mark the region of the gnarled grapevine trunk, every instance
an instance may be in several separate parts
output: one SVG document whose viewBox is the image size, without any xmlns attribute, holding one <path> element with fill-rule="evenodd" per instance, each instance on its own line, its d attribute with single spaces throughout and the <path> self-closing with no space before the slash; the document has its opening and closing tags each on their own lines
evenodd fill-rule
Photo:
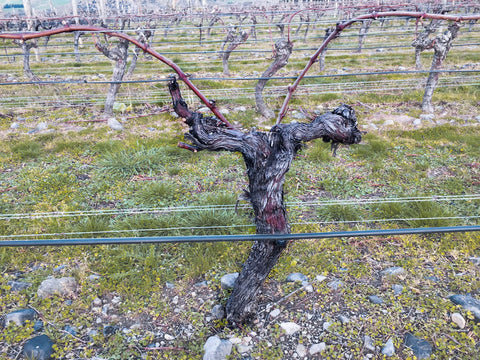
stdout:
<svg viewBox="0 0 480 360">
<path fill-rule="evenodd" d="M 222 53 L 222 57 L 223 73 L 225 76 L 229 76 L 230 74 L 228 63 L 229 58 L 234 49 L 247 40 L 249 35 L 248 33 L 242 30 L 238 34 L 236 29 L 229 29 L 226 38 L 223 43 L 221 49 Z M 226 44 L 228 44 L 226 49 L 224 50 Z"/>
<path fill-rule="evenodd" d="M 433 107 L 431 103 L 434 91 L 438 83 L 439 72 L 435 72 L 441 69 L 444 61 L 452 45 L 453 40 L 457 37 L 460 26 L 458 23 L 452 23 L 444 33 L 436 37 L 433 45 L 434 49 L 434 54 L 431 67 L 424 94 L 422 104 L 422 110 L 429 113 L 433 113 Z"/>
<path fill-rule="evenodd" d="M 14 40 L 14 43 L 21 47 L 23 54 L 23 71 L 25 76 L 30 80 L 35 81 L 39 80 L 37 76 L 32 72 L 30 65 L 30 50 L 37 47 L 37 43 L 36 40 L 28 41 L 30 40 L 24 41 L 26 40 Z"/>
<path fill-rule="evenodd" d="M 109 48 L 107 44 L 97 43 L 96 46 L 101 52 L 111 60 L 115 62 L 112 79 L 107 95 L 104 108 L 104 113 L 108 116 L 113 114 L 113 108 L 114 102 L 127 68 L 127 64 L 128 52 L 129 41 L 122 39 L 118 39 L 118 45 L 114 48 Z"/>
<path fill-rule="evenodd" d="M 248 195 L 254 211 L 257 234 L 284 234 L 290 232 L 287 216 L 283 189 L 285 177 L 296 154 L 303 142 L 319 138 L 336 143 L 353 144 L 361 141 L 361 135 L 356 126 L 356 117 L 352 108 L 342 105 L 333 112 L 319 116 L 310 123 L 277 124 L 268 132 L 260 132 L 255 130 L 245 133 L 237 129 L 227 128 L 225 124 L 213 117 L 206 117 L 196 112 L 191 112 L 183 99 L 177 82 L 174 78 L 168 85 L 176 113 L 185 119 L 190 129 L 184 136 L 194 145 L 188 147 L 195 150 L 225 151 L 240 152 L 245 162 L 249 183 Z M 247 322 L 255 311 L 258 292 L 269 273 L 275 265 L 286 246 L 285 242 L 278 240 L 257 241 L 253 246 L 249 256 L 243 266 L 226 306 L 228 321 L 233 324 Z"/>
<path fill-rule="evenodd" d="M 425 26 L 423 31 L 419 34 L 417 36 L 412 43 L 415 49 L 415 60 L 416 70 L 422 70 L 423 68 L 421 61 L 421 53 L 427 49 L 429 49 L 433 46 L 434 40 L 429 38 L 431 34 L 435 33 L 440 25 L 442 21 L 434 19 L 426 26 Z"/>
<path fill-rule="evenodd" d="M 273 62 L 262 75 L 261 79 L 257 83 L 255 87 L 255 95 L 256 107 L 258 111 L 262 115 L 267 118 L 274 118 L 274 112 L 266 106 L 263 97 L 263 91 L 266 84 L 270 78 L 282 68 L 286 66 L 293 49 L 293 44 L 287 40 L 281 39 L 275 43 L 274 60 Z"/>
</svg>

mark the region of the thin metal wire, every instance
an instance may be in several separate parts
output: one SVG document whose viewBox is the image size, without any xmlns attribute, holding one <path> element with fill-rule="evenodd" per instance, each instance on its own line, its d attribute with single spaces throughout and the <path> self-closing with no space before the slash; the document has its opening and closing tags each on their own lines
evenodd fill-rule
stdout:
<svg viewBox="0 0 480 360">
<path fill-rule="evenodd" d="M 412 46 L 410 42 L 398 45 L 387 45 L 384 43 L 377 45 L 371 42 L 367 45 L 362 46 L 362 50 L 397 49 L 412 49 Z M 222 50 L 192 50 L 186 51 L 179 50 L 171 51 L 165 50 L 160 52 L 164 55 L 175 55 L 216 54 L 221 54 Z M 73 52 L 55 52 L 57 53 L 47 52 L 43 53 L 39 52 L 38 55 L 45 58 L 46 57 L 56 56 L 65 57 L 69 56 L 73 58 L 75 56 L 93 56 L 100 54 L 97 52 L 81 52 L 77 53 Z M 353 51 L 358 50 L 358 46 L 335 44 L 328 48 L 328 52 L 334 52 Z M 255 49 L 237 48 L 231 52 L 232 54 L 255 53 L 263 53 L 272 54 L 272 49 Z M 480 43 L 464 42 L 460 41 L 452 44 L 452 48 L 460 48 L 480 45 Z M 297 53 L 304 51 L 314 51 L 318 48 L 310 47 L 294 47 L 292 53 L 294 58 Z M 7 54 L 0 54 L 0 59 L 4 58 L 23 57 L 23 53 L 14 51 Z M 175 42 L 176 46 L 182 44 L 187 45 L 196 44 L 198 41 Z M 268 40 L 260 40 L 257 42 L 271 42 Z M 159 47 L 164 45 L 163 43 L 159 43 Z M 235 59 L 232 59 L 228 62 L 235 61 Z M 252 44 L 247 42 L 244 44 Z M 9 48 L 16 50 L 15 48 Z"/>
<path fill-rule="evenodd" d="M 480 69 L 443 69 L 441 70 L 397 70 L 361 72 L 348 72 L 344 73 L 328 74 L 308 75 L 304 76 L 304 79 L 332 78 L 343 77 L 380 75 L 413 74 L 422 74 L 437 73 L 441 74 L 470 73 L 480 73 Z M 25 85 L 42 85 L 65 84 L 115 84 L 128 84 L 151 83 L 157 83 L 168 82 L 170 79 L 162 78 L 157 79 L 141 80 L 103 81 L 80 79 L 82 80 L 44 80 L 30 81 L 8 82 L 0 82 L 0 86 Z M 269 80 L 289 80 L 296 79 L 296 76 L 283 76 L 263 77 L 259 76 L 243 77 L 198 77 L 192 76 L 189 80 L 196 81 L 246 81 Z M 405 81 L 418 80 L 416 79 L 406 79 L 384 80 L 387 81 Z M 85 95 L 79 95 L 81 98 Z M 329 86 L 334 84 L 328 84 Z"/>
<path fill-rule="evenodd" d="M 325 83 L 304 84 L 297 89 L 295 96 L 304 95 L 316 95 L 337 93 L 348 94 L 374 91 L 378 92 L 408 90 L 416 89 L 426 80 L 422 78 L 417 78 L 386 80 Z M 64 95 L 60 98 L 52 95 L 28 97 L 14 96 L 9 97 L 5 94 L 0 102 L 5 106 L 21 106 L 26 108 L 56 106 L 67 106 L 102 105 L 105 100 L 105 92 L 90 92 L 86 94 L 76 94 Z M 145 89 L 140 92 L 136 91 L 133 97 L 130 90 L 122 91 L 117 94 L 118 101 L 125 99 L 133 104 L 138 104 L 155 101 L 169 101 L 171 97 L 165 92 L 149 89 Z M 234 87 L 218 89 L 206 89 L 201 91 L 208 97 L 218 100 L 230 100 L 250 97 L 254 93 L 254 89 L 250 87 Z M 445 76 L 440 78 L 436 88 L 466 86 L 480 86 L 480 78 L 472 76 L 466 77 Z M 286 86 L 273 85 L 265 87 L 263 98 L 277 97 L 285 94 Z M 336 74 L 330 76 L 347 76 L 350 74 Z"/>
<path fill-rule="evenodd" d="M 239 204 L 238 206 L 233 204 L 227 204 L 223 205 L 213 205 L 183 206 L 156 208 L 148 208 L 150 207 L 141 208 L 104 209 L 65 211 L 26 213 L 13 213 L 0 215 L 0 220 L 27 219 L 47 218 L 89 216 L 124 215 L 171 213 L 183 212 L 220 210 L 247 209 L 251 207 L 246 204 Z M 422 202 L 444 202 L 480 200 L 480 194 L 464 194 L 460 195 L 441 195 L 409 197 L 354 199 L 331 199 L 305 202 L 301 201 L 293 202 L 286 202 L 287 208 L 292 208 L 299 209 L 309 207 L 317 207 L 337 205 L 361 205 L 374 204 L 397 203 Z"/>
<path fill-rule="evenodd" d="M 333 238 L 372 237 L 378 236 L 405 235 L 413 234 L 422 235 L 437 233 L 480 232 L 480 226 L 458 226 L 456 227 L 434 227 L 368 230 L 313 233 L 279 234 L 263 235 L 208 235 L 153 237 L 102 238 L 72 239 L 18 240 L 8 240 L 0 241 L 0 247 L 37 246 L 67 246 L 90 245 L 105 245 L 167 243 L 195 243 L 218 242 L 242 242 L 265 241 L 291 241 Z"/>
<path fill-rule="evenodd" d="M 42 238 L 56 236 L 86 235 L 111 234 L 134 233 L 159 232 L 180 231 L 187 231 L 198 230 L 202 231 L 209 230 L 218 230 L 255 228 L 255 224 L 235 224 L 231 225 L 203 226 L 190 226 L 176 227 L 154 228 L 130 229 L 105 230 L 51 233 L 33 234 L 24 234 L 0 235 L 0 239 L 21 238 L 30 238 L 35 239 L 40 237 Z M 375 219 L 359 220 L 327 221 L 294 221 L 289 224 L 301 226 L 314 225 L 324 226 L 329 225 L 350 225 L 354 224 L 358 225 L 365 224 L 384 223 L 407 222 L 421 221 L 444 220 L 468 220 L 480 218 L 480 216 L 452 216 L 448 217 L 429 217 L 417 218 L 419 217 L 403 218 Z"/>
</svg>

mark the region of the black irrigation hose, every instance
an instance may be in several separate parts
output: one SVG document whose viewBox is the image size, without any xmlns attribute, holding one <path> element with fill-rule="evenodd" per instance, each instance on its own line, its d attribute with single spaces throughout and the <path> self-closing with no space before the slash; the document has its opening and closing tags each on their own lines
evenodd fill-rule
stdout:
<svg viewBox="0 0 480 360">
<path fill-rule="evenodd" d="M 217 235 L 193 236 L 142 237 L 108 238 L 51 239 L 19 240 L 12 240 L 0 241 L 0 247 L 45 246 L 67 246 L 90 245 L 111 245 L 134 244 L 144 244 L 153 243 L 157 244 L 170 243 L 191 243 L 257 241 L 267 241 L 272 240 L 285 241 L 311 239 L 358 237 L 387 236 L 416 234 L 420 235 L 442 233 L 475 232 L 480 231 L 480 226 L 470 226 L 442 227 L 411 228 L 352 231 L 313 233 L 281 234 L 275 235 Z"/>
</svg>

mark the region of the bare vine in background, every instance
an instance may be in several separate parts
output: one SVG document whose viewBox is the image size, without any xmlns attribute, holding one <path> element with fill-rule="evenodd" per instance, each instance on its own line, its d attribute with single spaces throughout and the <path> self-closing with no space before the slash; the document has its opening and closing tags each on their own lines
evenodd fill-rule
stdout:
<svg viewBox="0 0 480 360">
<path fill-rule="evenodd" d="M 279 39 L 275 44 L 274 52 L 273 57 L 273 61 L 270 65 L 264 72 L 261 76 L 261 79 L 257 83 L 255 87 L 255 99 L 257 111 L 265 117 L 268 118 L 274 118 L 275 114 L 272 110 L 268 108 L 264 101 L 263 94 L 264 87 L 271 77 L 275 74 L 281 69 L 287 65 L 288 61 L 293 49 L 293 45 L 290 41 L 283 39 Z"/>
<path fill-rule="evenodd" d="M 154 32 L 153 25 L 150 24 L 147 29 L 138 28 L 135 32 L 137 33 L 137 39 L 138 41 L 146 46 L 150 46 L 151 40 L 153 38 Z M 132 56 L 132 59 L 126 75 L 128 77 L 130 77 L 133 73 L 136 67 L 137 62 L 139 54 L 140 54 L 141 48 L 137 46 L 135 46 Z"/>
<path fill-rule="evenodd" d="M 33 72 L 31 69 L 30 64 L 30 52 L 32 48 L 37 48 L 38 45 L 36 40 L 29 40 L 15 39 L 13 42 L 17 45 L 22 49 L 23 57 L 23 71 L 25 76 L 29 79 L 34 81 L 38 81 L 39 79 Z"/>
<path fill-rule="evenodd" d="M 452 45 L 454 39 L 457 37 L 460 27 L 459 23 L 455 22 L 448 26 L 447 30 L 443 34 L 439 34 L 435 39 L 433 43 L 434 55 L 432 60 L 431 71 L 428 77 L 422 102 L 422 110 L 427 113 L 432 113 L 434 109 L 432 103 L 431 103 L 434 91 L 438 83 L 439 75 L 440 75 L 438 71 L 442 68 L 443 63 Z"/>
<path fill-rule="evenodd" d="M 424 26 L 423 31 L 418 34 L 413 41 L 412 45 L 415 49 L 415 64 L 416 70 L 422 70 L 423 66 L 421 62 L 421 53 L 424 51 L 433 47 L 434 39 L 430 38 L 431 35 L 437 31 L 441 23 L 441 21 L 437 19 L 433 19 L 428 25 Z"/>
<path fill-rule="evenodd" d="M 480 15 L 457 16 L 453 15 L 435 14 L 431 14 L 416 12 L 391 11 L 389 12 L 382 12 L 363 15 L 357 17 L 357 18 L 338 23 L 335 28 L 324 41 L 323 43 L 311 57 L 306 65 L 292 85 L 287 88 L 287 93 L 281 108 L 277 117 L 277 124 L 281 123 L 286 114 L 288 109 L 288 105 L 293 93 L 296 89 L 305 75 L 317 60 L 320 55 L 326 48 L 331 41 L 338 37 L 341 32 L 355 23 L 363 20 L 384 18 L 397 17 L 401 17 L 421 19 L 435 19 L 448 21 L 452 21 L 456 23 L 480 19 Z"/>
</svg>

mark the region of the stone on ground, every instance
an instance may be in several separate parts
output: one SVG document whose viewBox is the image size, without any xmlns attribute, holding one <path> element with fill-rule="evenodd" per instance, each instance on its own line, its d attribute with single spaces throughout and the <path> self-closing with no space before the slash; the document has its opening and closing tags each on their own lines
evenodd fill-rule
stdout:
<svg viewBox="0 0 480 360">
<path fill-rule="evenodd" d="M 451 297 L 450 295 L 450 300 L 454 303 L 461 306 L 464 310 L 469 311 L 473 314 L 476 320 L 476 321 L 480 321 L 480 301 L 476 299 L 469 295 L 452 295 Z"/>
<path fill-rule="evenodd" d="M 23 348 L 23 354 L 25 358 L 29 359 L 42 360 L 46 360 L 51 359 L 53 352 L 53 341 L 46 335 L 40 335 L 31 339 L 26 342 Z"/>
<path fill-rule="evenodd" d="M 222 289 L 226 289 L 225 290 L 233 288 L 235 282 L 239 275 L 239 274 L 237 271 L 236 273 L 232 273 L 222 276 L 221 281 L 221 285 Z"/>
<path fill-rule="evenodd" d="M 77 286 L 76 280 L 72 277 L 64 277 L 60 278 L 50 278 L 43 281 L 37 291 L 38 297 L 43 299 L 47 298 L 56 294 L 62 296 L 71 296 L 75 293 Z"/>
<path fill-rule="evenodd" d="M 418 360 L 427 359 L 432 355 L 432 345 L 425 340 L 419 338 L 409 333 L 405 335 L 404 343 L 406 347 L 411 348 L 414 354 Z"/>
<path fill-rule="evenodd" d="M 221 339 L 216 335 L 208 338 L 204 346 L 204 353 L 203 360 L 225 360 L 231 352 L 233 344 L 230 341 Z"/>
<path fill-rule="evenodd" d="M 16 324 L 17 326 L 21 326 L 25 325 L 26 321 L 30 321 L 32 322 L 35 320 L 36 316 L 36 312 L 32 309 L 20 309 L 22 310 L 17 310 L 9 313 L 4 316 L 4 320 L 5 326 L 12 322 Z"/>
</svg>

